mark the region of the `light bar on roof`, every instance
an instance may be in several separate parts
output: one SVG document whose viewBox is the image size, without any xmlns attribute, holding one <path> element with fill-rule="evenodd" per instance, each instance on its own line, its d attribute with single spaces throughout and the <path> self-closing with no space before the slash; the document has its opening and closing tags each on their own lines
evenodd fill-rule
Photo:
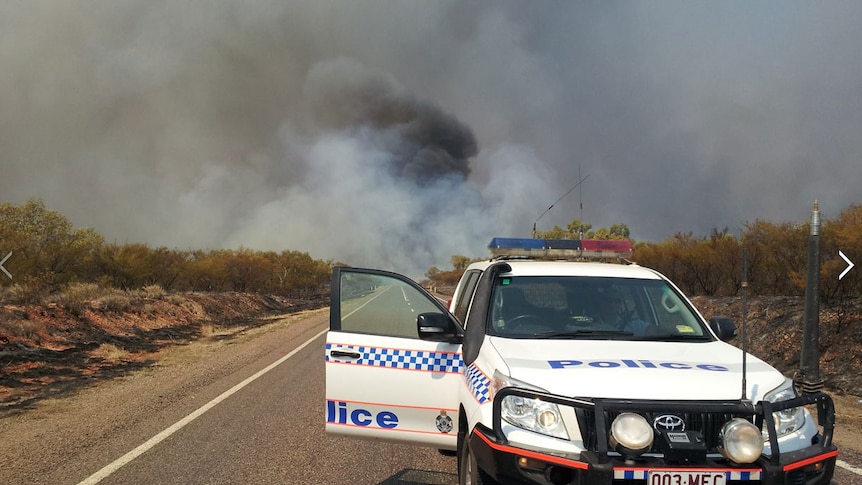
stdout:
<svg viewBox="0 0 862 485">
<path fill-rule="evenodd" d="M 560 239 L 510 238 L 502 238 L 498 237 L 491 240 L 488 247 L 494 258 L 507 257 L 553 258 L 561 259 L 572 258 L 606 259 L 611 258 L 628 258 L 632 256 L 633 248 L 631 241 L 625 240 L 582 240 Z"/>
</svg>

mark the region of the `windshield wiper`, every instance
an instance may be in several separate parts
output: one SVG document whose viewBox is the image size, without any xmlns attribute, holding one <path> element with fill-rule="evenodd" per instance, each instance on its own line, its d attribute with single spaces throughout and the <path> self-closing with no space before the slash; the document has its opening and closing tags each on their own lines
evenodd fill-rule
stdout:
<svg viewBox="0 0 862 485">
<path fill-rule="evenodd" d="M 592 337 L 619 336 L 631 337 L 635 335 L 632 331 L 616 330 L 582 329 L 581 330 L 567 331 L 555 331 L 535 333 L 532 338 L 543 339 L 567 338 Z"/>
<path fill-rule="evenodd" d="M 634 338 L 636 340 L 651 341 L 666 341 L 671 342 L 694 341 L 712 341 L 708 335 L 697 335 L 675 334 L 650 334 L 648 335 L 640 335 Z"/>
</svg>

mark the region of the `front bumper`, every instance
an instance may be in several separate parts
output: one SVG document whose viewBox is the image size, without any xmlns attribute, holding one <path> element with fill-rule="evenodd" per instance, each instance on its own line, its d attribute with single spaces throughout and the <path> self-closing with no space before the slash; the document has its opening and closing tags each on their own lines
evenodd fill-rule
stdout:
<svg viewBox="0 0 862 485">
<path fill-rule="evenodd" d="M 502 432 L 500 417 L 500 403 L 506 395 L 522 395 L 580 408 L 590 406 L 583 400 L 576 400 L 521 389 L 507 388 L 499 392 L 494 401 L 494 430 L 478 423 L 470 435 L 470 445 L 480 469 L 501 483 L 533 483 L 545 485 L 580 484 L 636 484 L 671 483 L 665 473 L 664 482 L 650 480 L 650 472 L 669 472 L 687 480 L 684 484 L 711 485 L 715 484 L 828 485 L 832 477 L 838 452 L 832 441 L 834 414 L 831 398 L 821 393 L 805 396 L 780 403 L 759 403 L 755 405 L 743 403 L 673 403 L 653 401 L 637 401 L 597 400 L 591 402 L 596 426 L 595 441 L 590 450 L 576 454 L 555 453 L 544 450 L 532 450 L 509 443 Z M 695 463 L 682 464 L 668 462 L 662 455 L 650 454 L 628 461 L 607 449 L 607 413 L 616 410 L 671 409 L 685 405 L 725 412 L 732 408 L 733 414 L 749 414 L 758 425 L 764 425 L 770 436 L 771 449 L 776 451 L 770 456 L 763 456 L 754 464 L 738 465 L 720 457 L 708 457 Z M 816 404 L 818 421 L 824 430 L 817 443 L 798 451 L 780 453 L 771 412 L 792 407 Z M 714 477 L 723 475 L 723 479 Z"/>
</svg>

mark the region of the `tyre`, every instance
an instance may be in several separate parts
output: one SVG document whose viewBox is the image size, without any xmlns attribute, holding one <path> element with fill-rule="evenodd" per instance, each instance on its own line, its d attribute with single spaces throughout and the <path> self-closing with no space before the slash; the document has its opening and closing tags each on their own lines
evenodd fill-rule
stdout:
<svg viewBox="0 0 862 485">
<path fill-rule="evenodd" d="M 459 485 L 498 485 L 498 482 L 492 478 L 478 467 L 476 459 L 469 444 L 469 440 L 466 433 L 460 434 L 459 432 L 458 469 Z"/>
<path fill-rule="evenodd" d="M 459 485 L 481 485 L 486 483 L 480 473 L 475 457 L 472 452 L 466 433 L 460 433 L 459 438 L 458 463 L 458 471 Z"/>
</svg>

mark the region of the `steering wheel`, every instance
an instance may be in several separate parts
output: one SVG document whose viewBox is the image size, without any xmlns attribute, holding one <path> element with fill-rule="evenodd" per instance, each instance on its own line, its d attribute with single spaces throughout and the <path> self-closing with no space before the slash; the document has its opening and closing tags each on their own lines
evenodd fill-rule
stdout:
<svg viewBox="0 0 862 485">
<path fill-rule="evenodd" d="M 515 333 L 534 333 L 538 331 L 548 331 L 552 329 L 546 322 L 536 315 L 528 314 L 522 314 L 506 321 L 507 325 Z M 528 332 L 523 332 L 525 326 Z"/>
</svg>

